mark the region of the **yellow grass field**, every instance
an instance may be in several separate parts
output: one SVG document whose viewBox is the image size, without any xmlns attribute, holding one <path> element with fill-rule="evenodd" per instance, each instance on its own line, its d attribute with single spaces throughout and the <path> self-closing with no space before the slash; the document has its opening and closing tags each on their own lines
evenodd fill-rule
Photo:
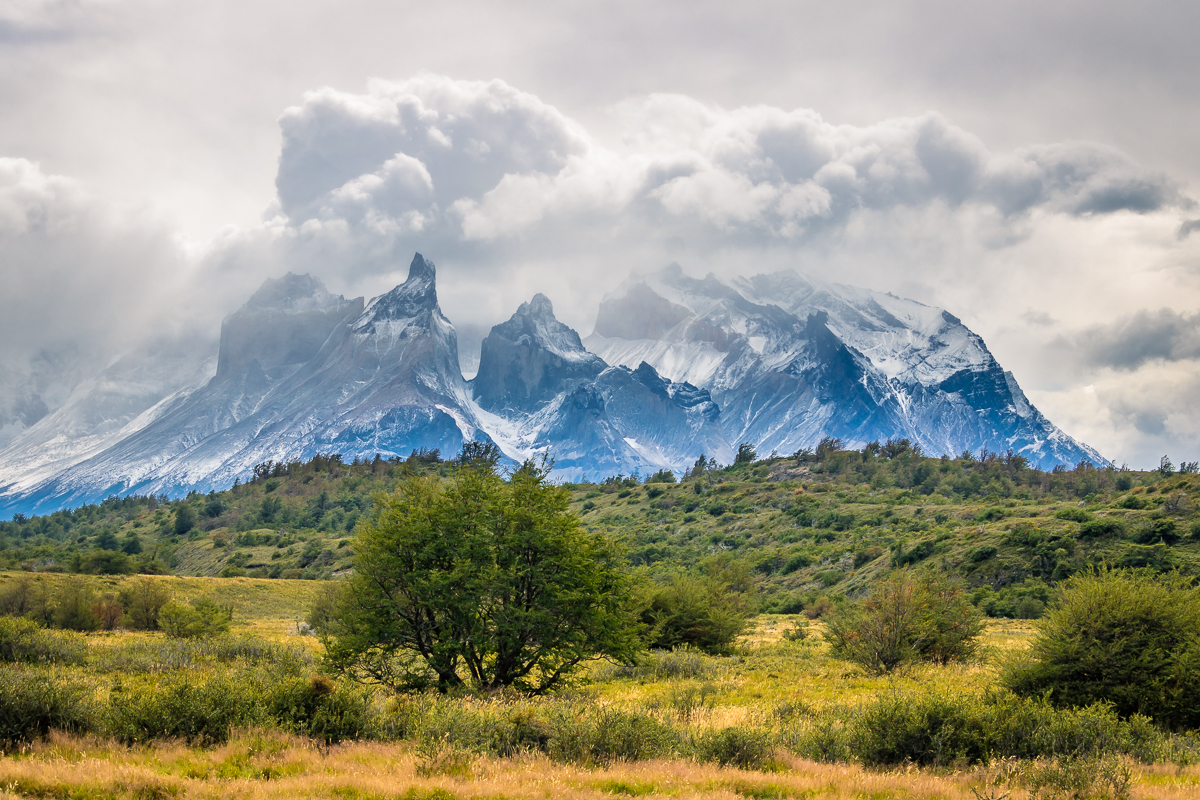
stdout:
<svg viewBox="0 0 1200 800">
<path fill-rule="evenodd" d="M 249 732 L 216 749 L 202 750 L 171 744 L 129 749 L 106 743 L 57 735 L 22 752 L 0 758 L 0 798 L 178 798 L 224 800 L 239 798 L 345 798 L 349 800 L 505 800 L 608 800 L 625 797 L 667 797 L 685 800 L 784 800 L 788 798 L 827 798 L 831 800 L 883 800 L 890 797 L 917 800 L 973 800 L 1005 797 L 1009 800 L 1073 795 L 1035 794 L 1021 787 L 993 785 L 998 769 L 977 768 L 943 773 L 910 769 L 870 771 L 851 765 L 830 765 L 785 758 L 774 773 L 749 772 L 676 760 L 641 762 L 589 769 L 554 764 L 539 756 L 509 759 L 471 758 L 455 763 L 452 775 L 437 774 L 407 745 L 351 743 L 324 749 L 304 740 L 279 735 Z M 1128 797 L 1150 800 L 1178 800 L 1200 797 L 1200 767 L 1132 766 L 1132 785 Z"/>
<path fill-rule="evenodd" d="M 1200 798 L 1200 765 L 1147 765 L 1115 757 L 1078 768 L 1108 771 L 1083 794 L 1069 788 L 1070 764 L 1000 761 L 988 765 L 870 770 L 853 764 L 822 764 L 779 753 L 770 772 L 752 772 L 679 758 L 583 767 L 556 763 L 541 755 L 496 758 L 424 743 L 350 742 L 328 746 L 273 730 L 241 730 L 226 743 L 205 749 L 171 741 L 128 747 L 110 740 L 60 733 L 0 757 L 0 798 L 321 798 L 425 800 L 561 800 L 642 797 L 701 798 L 708 800 L 784 800 L 791 798 L 998 800 L 1099 797 Z M 998 666 L 1006 657 L 1027 647 L 1035 632 L 1031 622 L 989 621 L 982 658 L 973 664 L 914 667 L 888 677 L 873 677 L 829 655 L 816 621 L 801 642 L 787 639 L 796 617 L 762 615 L 742 639 L 736 655 L 722 658 L 702 656 L 704 668 L 682 678 L 656 674 L 652 668 L 622 669 L 601 663 L 591 666 L 585 679 L 569 690 L 576 702 L 648 711 L 686 731 L 709 731 L 732 726 L 766 727 L 795 708 L 816 719 L 824 707 L 846 707 L 888 693 L 934 690 L 946 693 L 979 693 L 994 685 Z M 296 625 L 323 584 L 313 581 L 162 577 L 180 598 L 209 596 L 235 608 L 235 631 L 316 653 L 321 648 L 314 637 L 301 635 Z M 162 635 L 119 631 L 88 635 L 89 648 L 106 648 Z M 121 578 L 96 578 L 99 591 L 118 591 Z M 484 705 L 492 701 L 463 699 L 462 703 Z M 20 576 L 0 574 L 0 585 Z"/>
</svg>

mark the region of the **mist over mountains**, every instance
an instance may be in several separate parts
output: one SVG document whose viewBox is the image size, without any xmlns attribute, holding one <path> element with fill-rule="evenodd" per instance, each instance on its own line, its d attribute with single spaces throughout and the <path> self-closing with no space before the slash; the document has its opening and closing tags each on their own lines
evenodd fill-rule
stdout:
<svg viewBox="0 0 1200 800">
<path fill-rule="evenodd" d="M 1035 409 L 979 337 L 948 312 L 888 294 L 826 282 L 790 271 L 726 281 L 688 276 L 678 265 L 629 281 L 601 302 L 594 332 L 585 339 L 555 318 L 551 300 L 538 293 L 483 339 L 476 377 L 463 379 L 455 328 L 438 307 L 435 265 L 417 253 L 404 283 L 367 303 L 334 295 L 308 274 L 270 279 L 222 326 L 218 358 L 199 345 L 148 345 L 80 383 L 54 409 L 32 389 L 5 387 L 14 400 L 7 443 L 0 451 L 0 513 L 38 513 L 126 494 L 169 494 L 227 488 L 263 461 L 288 461 L 336 451 L 348 459 L 403 456 L 423 448 L 454 454 L 468 441 L 493 441 L 514 463 L 547 452 L 563 480 L 595 479 L 617 473 L 683 472 L 702 454 L 729 463 L 739 442 L 753 442 L 760 452 L 791 453 L 833 435 L 851 446 L 892 438 L 910 438 L 930 454 L 1014 450 L 1041 468 L 1080 462 L 1108 463 L 1098 452 L 1065 434 Z"/>
</svg>

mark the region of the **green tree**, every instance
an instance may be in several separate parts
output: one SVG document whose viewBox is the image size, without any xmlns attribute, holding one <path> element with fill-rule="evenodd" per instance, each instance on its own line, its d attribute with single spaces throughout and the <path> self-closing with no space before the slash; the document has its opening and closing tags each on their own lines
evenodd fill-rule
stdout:
<svg viewBox="0 0 1200 800">
<path fill-rule="evenodd" d="M 219 605 L 211 599 L 201 598 L 194 601 L 190 606 L 174 600 L 169 601 L 162 606 L 157 615 L 158 626 L 169 636 L 176 638 L 205 638 L 228 632 L 232 621 L 232 607 Z"/>
<path fill-rule="evenodd" d="M 1026 657 L 1008 664 L 1002 680 L 1018 693 L 1036 696 L 1046 694 L 1057 705 L 1081 706 L 1101 701 L 1111 702 L 1121 715 L 1144 714 L 1167 726 L 1192 728 L 1200 726 L 1200 593 L 1189 579 L 1176 574 L 1153 576 L 1129 570 L 1104 570 L 1076 575 L 1060 586 L 1059 597 L 1043 621 Z"/>
<path fill-rule="evenodd" d="M 458 466 L 448 480 L 416 476 L 406 479 L 393 496 L 377 496 L 371 518 L 360 526 L 355 543 L 356 567 L 323 634 L 332 664 L 360 678 L 404 689 L 435 684 L 443 690 L 464 685 L 487 689 L 511 686 L 532 693 L 542 693 L 561 682 L 580 662 L 601 658 L 630 662 L 640 646 L 627 575 L 614 545 L 602 535 L 586 533 L 568 508 L 569 492 L 547 482 L 547 469 L 528 462 L 505 482 L 485 461 Z"/>
<path fill-rule="evenodd" d="M 184 535 L 191 531 L 196 525 L 197 518 L 194 510 L 190 504 L 182 501 L 176 508 L 173 530 L 175 535 Z"/>
<path fill-rule="evenodd" d="M 56 598 L 57 602 L 53 615 L 53 622 L 57 627 L 80 631 L 93 631 L 99 626 L 99 620 L 95 612 L 97 600 L 96 594 L 92 587 L 81 578 L 69 578 L 59 584 Z"/>
<path fill-rule="evenodd" d="M 118 597 L 124 611 L 126 624 L 133 629 L 144 630 L 158 630 L 158 617 L 161 610 L 171 599 L 171 593 L 164 581 L 143 577 L 129 580 L 121 587 Z"/>
<path fill-rule="evenodd" d="M 755 445 L 750 442 L 743 442 L 738 445 L 735 457 L 734 465 L 749 464 L 755 461 L 757 456 Z"/>
<path fill-rule="evenodd" d="M 642 615 L 643 622 L 650 626 L 650 645 L 655 648 L 670 649 L 683 645 L 692 646 L 709 653 L 722 654 L 729 652 L 735 640 L 745 630 L 748 619 L 748 610 L 743 596 L 731 590 L 729 586 L 713 576 L 702 578 L 680 576 L 653 593 Z"/>
<path fill-rule="evenodd" d="M 128 555 L 137 555 L 141 553 L 143 549 L 140 538 L 135 531 L 130 530 L 123 539 L 121 545 L 121 551 Z"/>
</svg>

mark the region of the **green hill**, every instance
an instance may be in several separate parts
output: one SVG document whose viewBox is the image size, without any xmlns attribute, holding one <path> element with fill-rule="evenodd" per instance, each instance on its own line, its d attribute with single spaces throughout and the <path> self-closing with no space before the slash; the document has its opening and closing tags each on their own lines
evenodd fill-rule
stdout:
<svg viewBox="0 0 1200 800">
<path fill-rule="evenodd" d="M 756 597 L 759 610 L 782 613 L 817 610 L 841 596 L 858 594 L 895 567 L 928 565 L 966 580 L 975 602 L 992 617 L 1038 617 L 1054 584 L 1075 572 L 1101 563 L 1200 574 L 1200 518 L 1195 507 L 1200 475 L 1103 469 L 1087 465 L 1047 472 L 1031 469 L 1020 455 L 985 453 L 954 458 L 927 458 L 903 441 L 846 451 L 829 440 L 814 452 L 756 460 L 747 448 L 740 463 L 724 468 L 703 463 L 681 482 L 664 472 L 647 479 L 617 475 L 599 484 L 571 485 L 572 505 L 588 528 L 606 531 L 624 542 L 631 564 L 653 579 L 685 571 L 717 570 Z M 82 573 L 163 572 L 192 576 L 328 579 L 353 568 L 352 532 L 359 517 L 371 509 L 373 493 L 392 491 L 408 474 L 447 474 L 455 467 L 432 453 L 415 453 L 407 459 L 343 463 L 337 456 L 322 456 L 305 463 L 259 465 L 252 480 L 226 491 L 171 501 L 161 498 L 111 498 L 100 504 L 0 524 L 0 568 Z"/>
</svg>

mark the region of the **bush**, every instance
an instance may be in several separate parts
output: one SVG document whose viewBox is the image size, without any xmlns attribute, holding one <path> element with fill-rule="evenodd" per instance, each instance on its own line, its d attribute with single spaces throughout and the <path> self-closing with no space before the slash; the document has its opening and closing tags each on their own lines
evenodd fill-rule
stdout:
<svg viewBox="0 0 1200 800">
<path fill-rule="evenodd" d="M 1062 586 L 1057 602 L 1042 622 L 1027 657 L 1008 665 L 1002 680 L 1015 691 L 1028 695 L 1046 694 L 1055 704 L 1077 706 L 1109 701 L 1120 715 L 1144 714 L 1165 725 L 1178 728 L 1200 726 L 1200 594 L 1186 578 L 1175 575 L 1153 577 L 1122 570 L 1105 570 L 1075 576 Z"/>
<path fill-rule="evenodd" d="M 232 608 L 221 606 L 208 598 L 195 599 L 190 607 L 179 602 L 171 601 L 163 605 L 157 616 L 158 626 L 169 636 L 176 638 L 205 638 L 228 632 L 232 619 Z"/>
<path fill-rule="evenodd" d="M 32 620 L 7 617 L 0 617 L 0 661 L 11 663 L 81 664 L 87 656 L 87 646 L 82 636 L 72 633 L 47 631 Z"/>
<path fill-rule="evenodd" d="M 0 614 L 23 617 L 34 620 L 45 626 L 51 623 L 54 609 L 54 603 L 47 586 L 47 582 L 43 580 L 35 580 L 27 576 L 23 576 L 6 587 L 0 594 Z"/>
<path fill-rule="evenodd" d="M 732 766 L 749 770 L 761 770 L 772 766 L 774 749 L 774 743 L 770 734 L 766 731 L 745 729 L 736 727 L 727 727 L 720 730 L 712 730 L 702 733 L 696 740 L 694 744 L 697 757 L 701 762 L 714 762 L 722 766 Z"/>
<path fill-rule="evenodd" d="M 57 627 L 79 631 L 95 631 L 99 626 L 99 620 L 95 612 L 97 598 L 93 589 L 82 579 L 72 578 L 63 581 L 59 586 L 57 597 L 57 604 L 52 615 L 53 624 Z"/>
<path fill-rule="evenodd" d="M 52 729 L 81 733 L 93 731 L 97 724 L 95 710 L 87 695 L 88 687 L 76 681 L 58 681 L 53 673 L 21 667 L 8 667 L 0 672 L 0 744 L 9 747 L 43 737 Z"/>
<path fill-rule="evenodd" d="M 368 689 L 345 682 L 336 683 L 327 677 L 314 675 L 307 679 L 299 677 L 281 681 L 272 687 L 267 702 L 268 712 L 274 720 L 291 732 L 312 737 L 329 744 L 360 737 L 367 732 L 372 720 L 372 698 Z"/>
<path fill-rule="evenodd" d="M 178 738 L 193 744 L 207 745 L 226 741 L 232 728 L 257 724 L 265 721 L 261 688 L 250 681 L 218 676 L 200 684 L 191 675 L 158 682 L 152 686 L 139 685 L 136 689 L 119 685 L 114 687 L 106 716 L 105 727 L 108 733 L 125 744 L 135 744 L 163 738 Z"/>
<path fill-rule="evenodd" d="M 1101 517 L 1082 523 L 1079 532 L 1080 538 L 1101 538 L 1120 534 L 1124 528 L 1121 520 L 1109 517 Z"/>
<path fill-rule="evenodd" d="M 971 606 L 960 587 L 945 578 L 926 573 L 919 576 L 907 571 L 899 571 L 888 580 L 877 585 L 870 596 L 862 603 L 845 605 L 827 618 L 826 637 L 835 656 L 851 661 L 873 674 L 888 672 L 905 663 L 913 661 L 930 661 L 938 663 L 967 660 L 977 652 L 983 625 L 979 612 Z"/>
<path fill-rule="evenodd" d="M 577 709 L 568 708 L 560 711 L 551 722 L 551 736 L 548 745 L 549 754 L 553 760 L 581 765 L 608 764 L 618 761 L 638 761 L 667 756 L 677 745 L 677 736 L 671 728 L 648 715 L 609 708 L 603 708 L 592 714 L 579 714 Z"/>
<path fill-rule="evenodd" d="M 161 610 L 171 599 L 171 593 L 163 581 L 144 577 L 126 581 L 117 595 L 124 611 L 124 623 L 129 627 L 136 630 L 158 630 L 158 618 Z"/>
<path fill-rule="evenodd" d="M 1077 709 L 1058 709 L 1043 698 L 1023 698 L 1005 690 L 978 695 L 927 693 L 884 694 L 861 707 L 841 710 L 836 719 L 805 719 L 783 737 L 800 756 L 821 760 L 857 760 L 872 767 L 912 763 L 928 766 L 944 766 L 964 762 L 985 762 L 1002 758 L 1028 759 L 1070 757 L 1096 757 L 1108 754 L 1125 754 L 1149 763 L 1180 755 L 1174 742 L 1142 716 L 1123 721 L 1108 705 L 1099 704 Z"/>
<path fill-rule="evenodd" d="M 717 654 L 728 653 L 736 639 L 747 626 L 748 612 L 742 597 L 717 580 L 678 577 L 671 584 L 656 590 L 641 618 L 650 628 L 650 645 L 655 648 L 668 650 L 683 646 L 695 647 L 705 652 Z"/>
</svg>

